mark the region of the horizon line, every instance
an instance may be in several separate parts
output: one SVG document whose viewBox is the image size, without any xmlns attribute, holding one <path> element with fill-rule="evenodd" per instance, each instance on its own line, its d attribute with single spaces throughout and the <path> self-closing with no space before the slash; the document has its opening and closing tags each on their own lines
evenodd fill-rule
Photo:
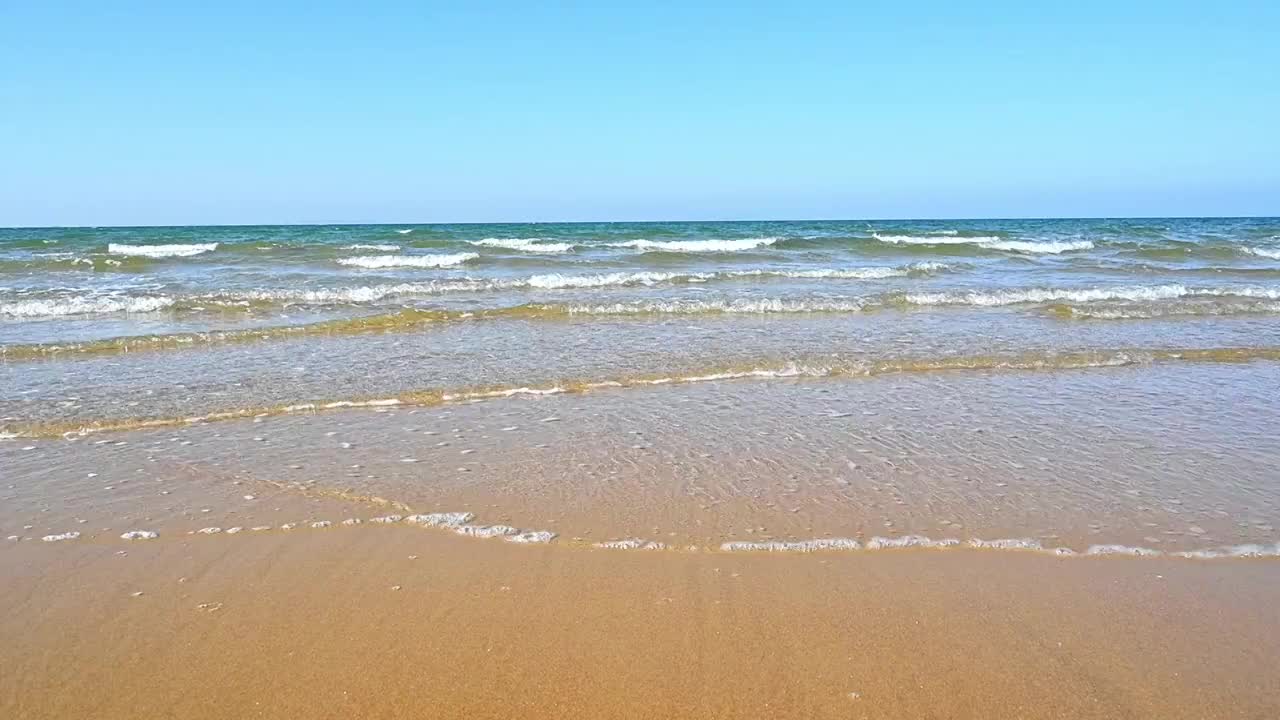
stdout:
<svg viewBox="0 0 1280 720">
<path fill-rule="evenodd" d="M 604 224 L 731 223 L 864 222 L 868 223 L 1009 221 L 1043 220 L 1048 221 L 1075 220 L 1241 220 L 1280 219 L 1280 215 L 1259 214 L 1255 215 L 1153 215 L 1043 216 L 941 217 L 857 218 L 712 219 L 588 220 L 463 221 L 393 222 L 388 221 L 368 222 L 268 222 L 264 223 L 134 224 L 30 225 L 0 226 L 0 230 L 128 229 L 140 228 L 180 228 L 203 227 L 209 228 L 363 226 L 418 226 L 495 225 L 594 225 Z"/>
</svg>

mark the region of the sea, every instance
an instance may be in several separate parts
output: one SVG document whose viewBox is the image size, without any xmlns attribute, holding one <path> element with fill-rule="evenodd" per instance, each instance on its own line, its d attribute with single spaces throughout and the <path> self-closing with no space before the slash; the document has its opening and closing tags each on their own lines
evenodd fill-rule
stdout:
<svg viewBox="0 0 1280 720">
<path fill-rule="evenodd" d="M 0 528 L 10 540 L 117 538 L 129 532 L 184 534 L 224 528 L 334 527 L 361 517 L 315 517 L 293 504 L 288 518 L 253 502 L 272 493 L 388 507 L 400 513 L 458 512 L 433 526 L 500 529 L 463 533 L 625 549 L 700 551 L 794 551 L 961 547 L 1084 555 L 1276 556 L 1280 551 L 1280 219 L 1276 218 L 1148 218 L 44 228 L 0 229 Z"/>
</svg>

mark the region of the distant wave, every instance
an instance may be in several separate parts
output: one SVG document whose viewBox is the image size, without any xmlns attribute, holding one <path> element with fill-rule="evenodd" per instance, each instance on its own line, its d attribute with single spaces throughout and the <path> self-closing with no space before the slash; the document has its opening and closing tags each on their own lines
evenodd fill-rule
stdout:
<svg viewBox="0 0 1280 720">
<path fill-rule="evenodd" d="M 98 296 L 96 297 L 74 297 L 27 300 L 9 303 L 0 303 L 0 316 L 22 318 L 60 317 L 64 316 L 121 313 L 145 313 L 158 311 L 172 306 L 175 302 L 172 298 L 147 296 L 135 297 Z"/>
<path fill-rule="evenodd" d="M 351 250 L 370 250 L 386 252 L 393 252 L 399 250 L 401 246 L 394 244 L 353 244 L 342 247 L 342 249 Z"/>
<path fill-rule="evenodd" d="M 973 244 L 1000 241 L 1004 238 L 995 236 L 959 237 L 949 233 L 945 236 L 932 235 L 926 236 L 904 235 L 884 235 L 876 233 L 872 233 L 873 238 L 882 242 L 897 244 L 926 244 L 930 245 L 941 244 Z"/>
<path fill-rule="evenodd" d="M 712 239 L 702 240 L 668 241 L 635 240 L 618 243 L 611 243 L 610 246 L 631 248 L 646 251 L 658 251 L 691 253 L 708 252 L 734 252 L 750 250 L 760 247 L 772 245 L 782 239 L 777 237 L 761 237 L 734 240 Z"/>
<path fill-rule="evenodd" d="M 945 244 L 950 245 L 971 244 L 986 249 L 1013 252 L 1039 254 L 1060 254 L 1065 252 L 1094 249 L 1094 244 L 1089 240 L 1066 241 L 1029 241 L 1007 240 L 996 236 L 960 237 L 949 234 L 944 237 L 932 236 L 888 235 L 872 234 L 879 241 L 896 244 L 913 244 L 928 245 Z"/>
<path fill-rule="evenodd" d="M 132 256 L 141 256 L 157 258 L 166 257 L 187 257 L 217 250 L 219 243 L 177 244 L 151 245 L 135 245 L 111 243 L 108 246 L 108 253 L 113 254 Z"/>
<path fill-rule="evenodd" d="M 362 256 L 337 260 L 339 264 L 367 269 L 374 269 L 403 267 L 436 268 L 457 266 L 479 257 L 477 253 L 456 253 L 452 254 L 419 255 L 415 256 L 401 255 Z"/>
<path fill-rule="evenodd" d="M 315 304 L 372 302 L 390 297 L 430 296 L 455 292 L 476 292 L 527 289 L 540 290 L 581 289 L 707 282 L 753 278 L 806 279 L 841 279 L 864 280 L 924 276 L 949 270 L 952 266 L 935 262 L 921 262 L 898 267 L 880 266 L 853 268 L 822 268 L 807 270 L 781 270 L 765 269 L 730 271 L 645 271 L 586 274 L 546 273 L 514 278 L 459 278 L 419 283 L 399 283 L 368 286 L 307 289 L 281 288 L 211 295 L 209 299 L 225 301 L 273 301 Z"/>
<path fill-rule="evenodd" d="M 399 234 L 407 234 L 412 233 L 414 229 L 410 228 L 411 229 L 402 229 L 397 230 L 395 231 Z"/>
<path fill-rule="evenodd" d="M 471 245 L 483 247 L 490 247 L 508 249 L 520 251 L 542 253 L 560 253 L 569 252 L 574 248 L 574 244 L 559 242 L 546 242 L 540 238 L 487 238 L 476 241 L 469 241 Z"/>
</svg>

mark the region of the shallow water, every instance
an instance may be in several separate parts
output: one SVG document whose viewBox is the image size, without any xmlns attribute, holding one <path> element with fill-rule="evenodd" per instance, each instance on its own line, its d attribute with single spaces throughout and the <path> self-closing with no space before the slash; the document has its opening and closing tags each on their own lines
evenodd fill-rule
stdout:
<svg viewBox="0 0 1280 720">
<path fill-rule="evenodd" d="M 203 527 L 335 523 L 377 498 L 395 508 L 474 512 L 482 522 L 558 533 L 558 541 L 708 549 L 810 549 L 805 540 L 837 538 L 862 548 L 950 540 L 1081 551 L 1114 545 L 1173 554 L 1255 546 L 1274 555 L 1280 512 L 1275 404 L 1280 356 L 1280 219 L 599 224 L 0 230 L 0 458 L 6 470 L 3 534 L 29 539 L 81 530 L 85 541 L 138 529 L 185 533 Z M 281 497 L 272 510 L 245 508 L 245 495 Z M 325 514 L 296 506 L 297 496 L 324 503 Z"/>
</svg>

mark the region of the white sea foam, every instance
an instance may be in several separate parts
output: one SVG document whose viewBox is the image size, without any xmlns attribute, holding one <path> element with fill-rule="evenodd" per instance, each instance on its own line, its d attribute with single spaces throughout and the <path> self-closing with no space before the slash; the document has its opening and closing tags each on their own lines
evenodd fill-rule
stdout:
<svg viewBox="0 0 1280 720">
<path fill-rule="evenodd" d="M 474 514 L 467 512 L 442 512 L 434 513 L 410 515 L 402 520 L 407 523 L 429 527 L 457 527 L 469 522 L 474 519 Z M 398 520 L 400 516 L 393 516 Z"/>
<path fill-rule="evenodd" d="M 603 549 L 636 550 L 663 550 L 667 549 L 667 545 L 660 542 L 635 538 L 628 538 L 630 539 L 616 540 L 596 543 L 595 547 Z"/>
<path fill-rule="evenodd" d="M 1247 247 L 1242 249 L 1246 253 L 1254 256 L 1280 260 L 1280 248 L 1254 247 Z"/>
<path fill-rule="evenodd" d="M 408 228 L 410 229 L 400 229 L 396 231 L 399 234 L 407 234 L 412 233 L 414 229 L 412 228 Z"/>
<path fill-rule="evenodd" d="M 566 310 L 569 314 L 588 315 L 684 314 L 722 313 L 731 314 L 817 313 L 830 312 L 856 312 L 866 309 L 866 302 L 858 299 L 823 299 L 803 300 L 779 298 L 691 301 L 679 300 L 567 306 Z"/>
<path fill-rule="evenodd" d="M 1034 288 L 990 291 L 909 293 L 903 296 L 907 303 L 918 305 L 967 305 L 989 307 L 1033 303 L 1058 302 L 1090 302 L 1106 300 L 1158 300 L 1184 297 L 1193 292 L 1180 283 L 1171 285 L 1073 289 Z"/>
<path fill-rule="evenodd" d="M 463 535 L 474 537 L 489 538 L 503 536 L 510 536 L 519 534 L 519 529 L 506 525 L 457 525 L 450 528 L 456 533 Z"/>
<path fill-rule="evenodd" d="M 339 264 L 366 269 L 377 269 L 402 267 L 435 268 L 458 266 L 480 256 L 475 253 L 456 253 L 452 254 L 359 256 L 337 260 Z"/>
<path fill-rule="evenodd" d="M 526 289 L 547 290 L 637 286 L 649 287 L 667 283 L 701 283 L 723 280 L 758 278 L 804 279 L 865 279 L 869 280 L 930 274 L 951 269 L 946 263 L 922 262 L 898 267 L 882 266 L 799 270 L 761 269 L 729 271 L 645 271 L 584 274 L 543 273 L 520 278 L 456 278 L 425 282 L 317 289 L 290 288 L 266 289 L 236 293 L 220 293 L 202 297 L 212 301 L 230 302 L 264 300 L 291 303 L 316 304 L 373 302 L 394 297 L 430 296 L 458 292 L 478 292 Z"/>
<path fill-rule="evenodd" d="M 401 246 L 394 244 L 353 244 L 342 247 L 342 249 L 353 250 L 369 250 L 387 252 L 393 252 L 399 250 Z"/>
<path fill-rule="evenodd" d="M 390 524 L 399 522 L 403 519 L 402 515 L 391 515 L 376 517 L 370 519 L 368 522 L 378 524 Z"/>
<path fill-rule="evenodd" d="M 81 533 L 74 531 L 57 534 L 53 534 L 44 536 L 40 539 L 45 542 L 56 542 L 79 539 Z"/>
<path fill-rule="evenodd" d="M 223 529 L 219 527 L 206 527 L 195 531 L 199 534 L 204 534 L 209 535 L 222 533 Z"/>
<path fill-rule="evenodd" d="M 109 254 L 158 258 L 167 257 L 188 257 L 214 251 L 220 245 L 216 243 L 174 244 L 152 245 L 136 245 L 109 243 L 108 248 Z"/>
<path fill-rule="evenodd" d="M 548 543 L 555 539 L 556 533 L 549 531 L 527 531 L 502 538 L 506 541 L 521 544 L 543 544 Z"/>
<path fill-rule="evenodd" d="M 1159 556 L 1163 554 L 1161 551 L 1148 548 L 1130 546 L 1115 544 L 1103 544 L 1090 546 L 1085 554 L 1088 555 L 1117 555 L 1140 556 Z"/>
<path fill-rule="evenodd" d="M 146 296 L 140 297 L 118 296 L 76 296 L 60 298 L 26 300 L 9 303 L 0 303 L 0 316 L 31 318 L 120 313 L 144 313 L 155 312 L 172 306 L 175 302 L 172 298 Z"/>
<path fill-rule="evenodd" d="M 650 286 L 668 282 L 693 282 L 710 280 L 718 275 L 713 272 L 615 272 L 590 275 L 567 275 L 556 273 L 534 275 L 523 279 L 507 281 L 505 287 L 526 287 L 536 289 L 571 289 L 635 285 Z"/>
<path fill-rule="evenodd" d="M 615 247 L 624 247 L 646 251 L 683 252 L 688 253 L 711 252 L 734 252 L 750 250 L 765 246 L 772 245 L 782 239 L 777 237 L 762 237 L 730 240 L 719 239 L 662 241 L 654 241 L 642 239 L 610 244 Z"/>
<path fill-rule="evenodd" d="M 154 539 L 158 537 L 158 533 L 146 530 L 135 530 L 133 531 L 125 532 L 120 537 L 125 540 L 143 540 Z"/>
<path fill-rule="evenodd" d="M 1036 254 L 1059 254 L 1067 252 L 1093 249 L 1094 245 L 1091 241 L 1086 240 L 1074 241 L 1002 241 L 981 242 L 980 246 L 987 249 Z"/>
<path fill-rule="evenodd" d="M 949 538 L 935 540 L 926 536 L 916 535 L 908 535 L 899 537 L 873 537 L 867 542 L 865 547 L 869 550 L 908 548 L 946 548 L 960 545 L 960 540 Z"/>
<path fill-rule="evenodd" d="M 856 550 L 862 547 L 859 541 L 849 538 L 828 538 L 802 541 L 762 541 L 758 542 L 744 541 L 738 541 L 726 542 L 721 545 L 721 550 L 728 552 L 751 551 L 782 552 L 809 552 L 833 550 Z"/>
<path fill-rule="evenodd" d="M 470 244 L 475 246 L 499 248 L 527 252 L 555 254 L 568 252 L 574 249 L 574 244 L 561 242 L 548 242 L 540 238 L 486 238 L 478 241 L 470 241 Z"/>
<path fill-rule="evenodd" d="M 953 233 L 941 233 L 924 236 L 902 235 L 882 235 L 873 233 L 873 237 L 879 241 L 896 244 L 949 245 L 971 244 L 986 249 L 1013 252 L 1041 254 L 1059 254 L 1066 252 L 1092 249 L 1095 245 L 1089 240 L 1064 241 L 1031 241 L 1009 240 L 995 236 L 960 237 Z"/>
<path fill-rule="evenodd" d="M 908 235 L 883 235 L 874 232 L 871 237 L 882 242 L 897 244 L 979 244 L 985 242 L 992 242 L 1001 241 L 1002 237 L 996 236 L 958 237 L 952 234 L 942 235 L 943 234 L 922 236 Z"/>
<path fill-rule="evenodd" d="M 1219 548 L 1171 553 L 1177 557 L 1196 559 L 1243 558 L 1261 558 L 1280 557 L 1280 542 L 1271 545 L 1261 544 L 1248 544 Z"/>
</svg>

